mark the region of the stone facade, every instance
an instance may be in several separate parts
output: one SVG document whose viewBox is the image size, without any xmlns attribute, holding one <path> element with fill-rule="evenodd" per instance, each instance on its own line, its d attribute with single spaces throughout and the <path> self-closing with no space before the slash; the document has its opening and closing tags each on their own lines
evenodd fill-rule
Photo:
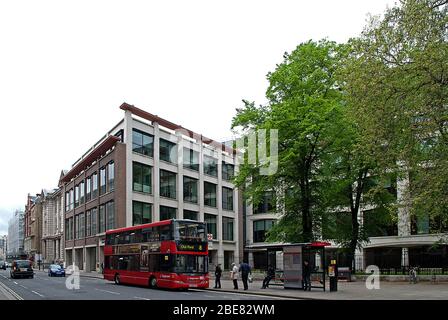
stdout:
<svg viewBox="0 0 448 320">
<path fill-rule="evenodd" d="M 42 196 L 42 259 L 44 263 L 49 263 L 62 262 L 64 250 L 63 249 L 63 227 L 62 194 L 61 189 L 56 189 L 49 191 L 44 189 L 41 194 Z"/>
</svg>

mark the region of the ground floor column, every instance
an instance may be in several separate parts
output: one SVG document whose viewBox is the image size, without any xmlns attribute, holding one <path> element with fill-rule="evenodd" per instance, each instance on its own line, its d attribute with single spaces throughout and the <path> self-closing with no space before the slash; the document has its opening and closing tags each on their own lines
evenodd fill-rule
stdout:
<svg viewBox="0 0 448 320">
<path fill-rule="evenodd" d="M 409 249 L 407 248 L 402 248 L 401 267 L 408 267 L 409 265 Z"/>
<path fill-rule="evenodd" d="M 366 267 L 365 262 L 365 254 L 364 249 L 360 248 L 362 249 L 357 248 L 355 251 L 354 262 L 355 267 L 355 271 L 360 270 L 360 271 L 365 270 Z"/>
</svg>

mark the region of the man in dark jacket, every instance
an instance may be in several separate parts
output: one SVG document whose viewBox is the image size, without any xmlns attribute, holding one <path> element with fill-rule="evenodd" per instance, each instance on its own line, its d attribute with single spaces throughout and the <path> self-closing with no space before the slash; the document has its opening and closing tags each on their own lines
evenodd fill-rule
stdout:
<svg viewBox="0 0 448 320">
<path fill-rule="evenodd" d="M 219 264 L 216 266 L 215 273 L 215 287 L 213 288 L 221 288 L 221 283 L 220 279 L 222 274 L 221 264 Z"/>
<path fill-rule="evenodd" d="M 251 267 L 245 262 L 241 263 L 240 266 L 239 270 L 242 274 L 242 279 L 244 287 L 244 290 L 248 290 L 248 277 L 250 273 L 251 275 Z"/>
<path fill-rule="evenodd" d="M 264 279 L 263 282 L 262 289 L 266 289 L 269 285 L 269 283 L 275 276 L 275 271 L 271 264 L 269 266 L 267 271 L 267 275 Z"/>
<path fill-rule="evenodd" d="M 311 268 L 308 261 L 306 260 L 305 259 L 303 266 L 303 287 L 304 291 L 311 291 Z"/>
</svg>

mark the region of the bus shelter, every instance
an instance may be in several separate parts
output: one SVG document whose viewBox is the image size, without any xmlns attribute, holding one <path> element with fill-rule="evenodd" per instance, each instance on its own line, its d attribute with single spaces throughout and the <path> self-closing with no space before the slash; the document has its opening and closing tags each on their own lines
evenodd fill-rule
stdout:
<svg viewBox="0 0 448 320">
<path fill-rule="evenodd" d="M 266 257 L 267 261 L 266 265 L 273 265 L 276 269 L 276 276 L 280 274 L 280 279 L 285 289 L 303 289 L 303 266 L 305 259 L 309 263 L 311 270 L 311 288 L 323 289 L 325 292 L 325 278 L 326 274 L 325 253 L 325 247 L 332 244 L 325 242 L 312 242 L 310 243 L 298 243 L 276 244 L 267 244 L 247 246 L 246 249 L 249 251 L 266 251 Z M 271 259 L 278 256 L 282 257 L 279 259 Z"/>
</svg>

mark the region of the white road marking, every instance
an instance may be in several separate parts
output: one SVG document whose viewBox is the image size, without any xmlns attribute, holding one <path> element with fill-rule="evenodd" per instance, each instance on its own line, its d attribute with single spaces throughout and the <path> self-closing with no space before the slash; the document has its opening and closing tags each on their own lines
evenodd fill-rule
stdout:
<svg viewBox="0 0 448 320">
<path fill-rule="evenodd" d="M 3 294 L 9 297 L 7 298 L 10 299 L 23 300 L 23 298 L 17 294 L 17 293 L 4 283 L 0 282 L 0 291 L 1 291 L 5 292 Z"/>
<path fill-rule="evenodd" d="M 28 288 L 22 285 L 20 285 L 22 288 L 27 289 L 28 289 Z"/>
<path fill-rule="evenodd" d="M 147 300 L 151 300 L 151 299 L 140 297 L 134 297 L 134 299 Z"/>
<path fill-rule="evenodd" d="M 45 297 L 43 295 L 35 291 L 30 291 L 37 295 L 41 297 Z"/>
<path fill-rule="evenodd" d="M 112 294 L 120 295 L 120 293 L 110 291 L 106 290 L 99 289 L 95 288 L 95 290 L 104 292 Z"/>
<path fill-rule="evenodd" d="M 187 293 L 185 292 L 181 294 L 187 295 L 191 295 L 191 293 Z"/>
<path fill-rule="evenodd" d="M 14 283 L 15 284 L 17 285 L 18 284 L 15 280 Z"/>
</svg>

